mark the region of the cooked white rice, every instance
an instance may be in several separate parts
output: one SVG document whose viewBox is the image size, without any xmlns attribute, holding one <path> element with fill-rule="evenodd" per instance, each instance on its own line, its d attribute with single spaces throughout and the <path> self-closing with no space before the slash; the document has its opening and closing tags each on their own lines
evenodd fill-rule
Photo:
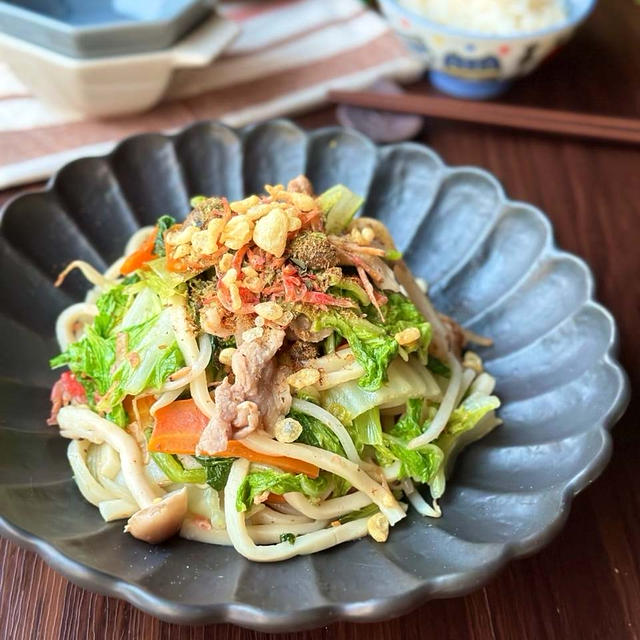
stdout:
<svg viewBox="0 0 640 640">
<path fill-rule="evenodd" d="M 567 18 L 566 9 L 562 0 L 400 0 L 401 4 L 435 22 L 469 31 L 496 34 L 505 34 L 537 31 L 563 21 Z"/>
</svg>

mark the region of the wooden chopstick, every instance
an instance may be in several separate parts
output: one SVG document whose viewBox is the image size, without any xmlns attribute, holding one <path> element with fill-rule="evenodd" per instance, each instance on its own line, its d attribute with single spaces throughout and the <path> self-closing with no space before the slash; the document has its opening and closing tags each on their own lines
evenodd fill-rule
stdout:
<svg viewBox="0 0 640 640">
<path fill-rule="evenodd" d="M 489 102 L 472 102 L 443 97 L 413 94 L 390 94 L 362 91 L 330 91 L 329 100 L 333 102 L 390 111 L 466 122 L 487 124 L 535 131 L 633 143 L 640 143 L 640 120 L 631 118 L 615 117 L 546 109 Z"/>
</svg>

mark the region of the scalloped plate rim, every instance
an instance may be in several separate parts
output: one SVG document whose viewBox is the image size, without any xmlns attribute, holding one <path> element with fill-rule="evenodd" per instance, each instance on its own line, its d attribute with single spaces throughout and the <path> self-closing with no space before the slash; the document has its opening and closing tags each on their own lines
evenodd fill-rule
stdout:
<svg viewBox="0 0 640 640">
<path fill-rule="evenodd" d="M 215 120 L 199 120 L 171 133 L 149 132 L 131 135 L 120 140 L 108 154 L 86 156 L 67 163 L 54 173 L 43 188 L 26 190 L 9 199 L 0 210 L 0 227 L 6 212 L 15 201 L 33 194 L 55 193 L 58 177 L 68 166 L 91 158 L 111 161 L 123 146 L 138 138 L 158 137 L 175 141 L 195 127 L 214 125 L 230 131 L 243 142 L 254 131 L 266 124 L 284 124 L 305 136 L 305 156 L 308 151 L 309 136 L 319 137 L 331 132 L 346 131 L 372 146 L 379 157 L 381 149 L 409 147 L 426 153 L 437 164 L 439 171 L 436 193 L 447 178 L 461 171 L 480 175 L 494 186 L 499 197 L 499 212 L 491 228 L 509 207 L 525 207 L 533 212 L 548 232 L 543 253 L 548 256 L 568 259 L 575 262 L 585 273 L 588 287 L 586 303 L 605 318 L 611 330 L 609 344 L 601 360 L 616 373 L 618 379 L 617 394 L 604 416 L 589 429 L 602 432 L 602 446 L 585 467 L 565 482 L 559 495 L 561 508 L 556 518 L 549 521 L 544 529 L 534 535 L 507 543 L 488 543 L 502 548 L 499 554 L 486 565 L 429 579 L 401 594 L 342 604 L 330 603 L 312 608 L 284 612 L 262 609 L 256 606 L 237 602 L 222 602 L 204 605 L 189 605 L 156 595 L 151 590 L 90 567 L 65 554 L 52 543 L 13 524 L 0 513 L 0 534 L 42 557 L 45 562 L 79 586 L 107 595 L 122 598 L 138 608 L 167 622 L 192 624 L 219 623 L 232 623 L 243 627 L 266 632 L 303 630 L 342 620 L 350 622 L 373 622 L 401 615 L 414 609 L 430 599 L 461 596 L 474 590 L 491 579 L 511 560 L 534 554 L 548 544 L 560 531 L 568 518 L 573 497 L 583 490 L 601 474 L 611 457 L 612 441 L 610 430 L 623 414 L 630 400 L 630 389 L 628 376 L 617 359 L 619 347 L 619 331 L 612 314 L 595 299 L 595 285 L 592 270 L 582 258 L 560 249 L 556 244 L 551 221 L 538 207 L 530 203 L 509 199 L 497 177 L 481 167 L 447 165 L 438 153 L 426 145 L 411 141 L 390 145 L 377 146 L 366 136 L 351 128 L 331 125 L 306 131 L 289 119 L 278 118 L 236 129 Z M 454 270 L 441 276 L 445 283 L 456 274 Z M 512 287 L 501 296 L 500 302 L 512 294 Z M 473 252 L 477 245 L 473 245 L 469 251 Z"/>
</svg>

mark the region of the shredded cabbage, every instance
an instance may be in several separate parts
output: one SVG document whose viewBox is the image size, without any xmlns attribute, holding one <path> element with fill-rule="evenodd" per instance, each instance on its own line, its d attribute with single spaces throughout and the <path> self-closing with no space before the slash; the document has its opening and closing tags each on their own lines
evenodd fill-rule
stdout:
<svg viewBox="0 0 640 640">
<path fill-rule="evenodd" d="M 336 406 L 340 407 L 345 413 L 346 420 L 350 420 L 375 407 L 382 409 L 404 405 L 410 398 L 421 397 L 435 400 L 441 398 L 441 391 L 429 371 L 418 362 L 414 360 L 415 356 L 409 358 L 408 363 L 396 358 L 388 368 L 388 381 L 376 391 L 369 391 L 363 388 L 354 380 L 342 384 L 327 390 L 321 393 L 322 405 L 334 412 Z"/>
<path fill-rule="evenodd" d="M 433 443 L 442 450 L 444 457 L 439 469 L 431 484 L 431 492 L 434 499 L 441 497 L 444 492 L 446 481 L 446 473 L 455 457 L 464 446 L 484 436 L 500 422 L 492 416 L 492 412 L 500 406 L 500 400 L 495 396 L 489 396 L 476 392 L 465 399 L 459 407 L 454 410 L 444 430 Z"/>
<path fill-rule="evenodd" d="M 245 511 L 253 505 L 255 498 L 266 492 L 274 493 L 279 495 L 290 492 L 299 492 L 311 498 L 316 498 L 324 492 L 328 485 L 328 478 L 323 473 L 314 479 L 302 473 L 297 474 L 285 473 L 274 470 L 262 470 L 249 473 L 239 487 L 236 500 L 236 507 L 238 511 Z"/>
<path fill-rule="evenodd" d="M 67 350 L 50 361 L 52 368 L 67 365 L 84 387 L 89 405 L 97 410 L 105 413 L 108 418 L 123 427 L 128 418 L 121 402 L 126 395 L 137 395 L 147 388 L 155 389 L 160 388 L 168 376 L 185 364 L 172 329 L 169 309 L 162 310 L 158 296 L 148 289 L 141 291 L 131 303 L 130 287 L 137 286 L 123 283 L 106 292 L 96 302 L 99 312 L 80 340 L 69 345 Z"/>
<path fill-rule="evenodd" d="M 406 353 L 418 352 L 422 361 L 427 362 L 427 351 L 431 337 L 431 328 L 410 300 L 401 294 L 389 292 L 388 301 L 380 308 L 385 321 L 381 321 L 371 304 L 367 309 L 367 317 L 361 317 L 353 311 L 332 309 L 324 311 L 308 311 L 312 318 L 312 330 L 317 331 L 331 327 L 348 342 L 358 363 L 362 366 L 365 372 L 357 384 L 369 391 L 377 391 L 387 379 L 387 372 L 389 365 L 399 353 L 399 345 L 395 338 L 398 333 L 408 328 L 417 328 L 420 334 L 420 338 L 413 343 L 403 347 Z"/>
<path fill-rule="evenodd" d="M 298 421 L 302 426 L 302 431 L 296 442 L 318 447 L 325 450 L 331 451 L 341 456 L 346 457 L 345 451 L 338 438 L 331 429 L 316 418 L 300 411 L 292 410 L 289 415 Z M 333 497 L 345 495 L 351 486 L 348 482 L 339 476 L 332 474 L 333 484 Z"/>
<path fill-rule="evenodd" d="M 341 232 L 346 228 L 353 218 L 355 214 L 364 202 L 363 198 L 355 194 L 344 185 L 338 184 L 323 192 L 318 198 L 318 203 L 324 215 L 325 227 L 325 232 L 331 234 L 337 234 Z"/>
<path fill-rule="evenodd" d="M 428 444 L 416 449 L 409 449 L 407 445 L 409 441 L 418 436 L 424 429 L 422 418 L 425 404 L 423 398 L 412 398 L 407 403 L 406 411 L 393 428 L 383 434 L 384 452 L 382 447 L 376 448 L 376 455 L 382 461 L 390 458 L 399 460 L 401 464 L 398 475 L 398 479 L 411 478 L 416 482 L 424 484 L 430 483 L 442 465 L 444 455 L 441 449 L 433 444 Z"/>
</svg>

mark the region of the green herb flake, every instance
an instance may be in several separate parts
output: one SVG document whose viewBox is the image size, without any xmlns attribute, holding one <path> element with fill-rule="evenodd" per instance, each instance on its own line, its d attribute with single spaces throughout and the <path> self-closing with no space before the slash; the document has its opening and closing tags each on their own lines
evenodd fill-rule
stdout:
<svg viewBox="0 0 640 640">
<path fill-rule="evenodd" d="M 154 244 L 154 249 L 153 253 L 158 257 L 162 257 L 166 256 L 166 253 L 164 239 L 164 233 L 171 227 L 177 223 L 176 219 L 168 215 L 163 215 L 157 220 L 156 227 L 156 234 Z"/>
<path fill-rule="evenodd" d="M 289 533 L 284 533 L 280 535 L 280 542 L 289 542 L 290 544 L 294 544 L 297 536 L 295 534 L 288 532 Z"/>
<path fill-rule="evenodd" d="M 374 504 L 370 504 L 358 510 L 350 512 L 340 517 L 337 521 L 341 524 L 343 524 L 363 518 L 367 518 L 373 515 L 379 511 L 379 507 Z"/>
</svg>

